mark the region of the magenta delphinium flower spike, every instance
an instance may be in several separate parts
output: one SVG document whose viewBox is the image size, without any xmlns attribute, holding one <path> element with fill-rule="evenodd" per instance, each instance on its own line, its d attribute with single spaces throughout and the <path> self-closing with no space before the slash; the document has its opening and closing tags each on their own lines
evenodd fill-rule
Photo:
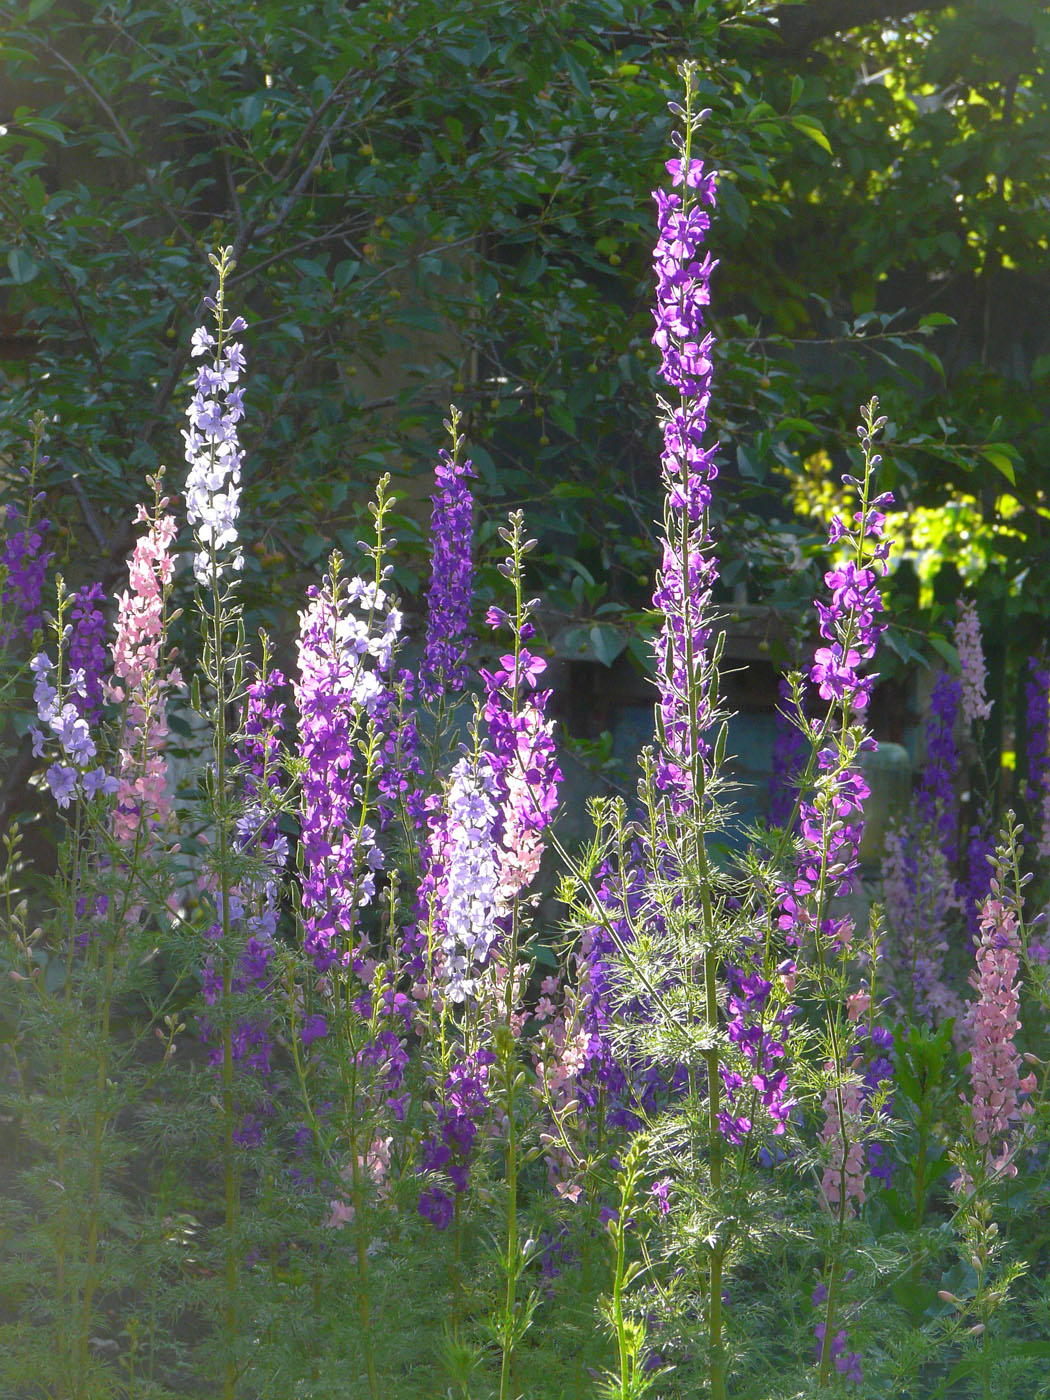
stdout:
<svg viewBox="0 0 1050 1400">
<path fill-rule="evenodd" d="M 711 694 L 713 673 L 708 649 L 711 637 L 710 601 L 718 570 L 711 546 L 708 510 L 715 476 L 714 450 L 703 445 L 711 383 L 713 338 L 704 329 L 704 308 L 710 303 L 709 277 L 717 264 L 702 249 L 715 199 L 715 174 L 687 155 L 667 162 L 673 189 L 683 186 L 681 195 L 656 190 L 659 235 L 653 258 L 657 286 L 653 342 L 661 352 L 661 377 L 679 396 L 677 404 L 661 403 L 664 446 L 661 458 L 665 495 L 663 555 L 653 600 L 663 619 L 657 649 L 659 698 L 656 782 L 677 810 L 685 810 L 697 785 L 696 764 L 705 762 L 706 746 L 703 736 L 713 718 L 718 698 Z"/>
</svg>

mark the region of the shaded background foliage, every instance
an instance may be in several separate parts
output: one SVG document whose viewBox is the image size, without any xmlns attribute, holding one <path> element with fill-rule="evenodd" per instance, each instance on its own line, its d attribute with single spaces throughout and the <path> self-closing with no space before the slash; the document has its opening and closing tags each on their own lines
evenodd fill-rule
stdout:
<svg viewBox="0 0 1050 1400">
<path fill-rule="evenodd" d="M 1036 0 L 978 0 L 918 6 L 895 0 L 754 3 L 750 0 L 582 0 L 578 4 L 256 2 L 7 0 L 0 4 L 2 271 L 0 282 L 0 471 L 24 461 L 27 418 L 38 407 L 51 418 L 46 512 L 60 525 L 59 564 L 72 578 L 117 582 L 131 541 L 128 522 L 147 473 L 166 460 L 177 477 L 187 351 L 213 246 L 232 242 L 239 263 L 229 296 L 250 319 L 246 497 L 251 618 L 286 634 L 303 587 L 332 545 L 352 549 L 372 480 L 386 469 L 409 504 L 398 531 L 409 547 L 398 582 L 416 594 L 423 561 L 411 502 L 426 495 L 443 412 L 458 401 L 482 484 L 484 541 L 510 506 L 527 509 L 552 610 L 617 625 L 647 601 L 653 564 L 657 442 L 650 303 L 651 190 L 663 168 L 667 99 L 683 54 L 703 63 L 707 158 L 722 172 L 713 321 L 720 354 L 712 424 L 723 445 L 720 546 L 732 595 L 796 610 L 811 596 L 817 537 L 785 501 L 785 473 L 804 488 L 815 452 L 841 469 L 858 405 L 876 387 L 891 418 L 891 474 L 907 507 L 944 507 L 965 494 L 984 523 L 981 586 L 984 617 L 1029 655 L 1044 634 L 1050 597 L 1026 585 L 1047 570 L 1046 417 L 1039 406 L 1050 376 L 1047 238 L 1050 225 L 1050 18 Z M 918 607 L 901 576 L 890 643 L 911 664 L 954 589 L 946 570 L 932 606 Z M 973 549 L 950 510 L 935 546 L 938 565 Z M 1010 531 L 996 530 L 1009 492 Z"/>
</svg>

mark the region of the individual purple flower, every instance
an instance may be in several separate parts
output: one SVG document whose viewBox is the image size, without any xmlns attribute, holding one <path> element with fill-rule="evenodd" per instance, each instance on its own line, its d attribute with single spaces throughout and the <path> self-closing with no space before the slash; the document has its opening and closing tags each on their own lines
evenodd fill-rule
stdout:
<svg viewBox="0 0 1050 1400">
<path fill-rule="evenodd" d="M 461 463 L 442 449 L 435 470 L 435 487 L 431 525 L 431 574 L 427 597 L 427 627 L 425 649 L 420 675 L 420 690 L 424 699 L 432 703 L 444 695 L 454 695 L 464 689 L 468 678 L 469 635 L 473 586 L 472 537 L 473 498 L 468 481 L 475 476 L 469 461 Z M 453 410 L 452 420 L 446 422 L 459 456 L 458 416 Z"/>
</svg>

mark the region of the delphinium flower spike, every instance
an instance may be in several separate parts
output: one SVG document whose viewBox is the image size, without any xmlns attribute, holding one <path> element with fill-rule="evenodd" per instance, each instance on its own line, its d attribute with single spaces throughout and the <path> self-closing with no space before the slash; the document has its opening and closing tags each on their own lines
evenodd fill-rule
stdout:
<svg viewBox="0 0 1050 1400">
<path fill-rule="evenodd" d="M 469 481 L 475 476 L 470 460 L 460 461 L 464 439 L 459 432 L 460 414 L 453 405 L 445 425 L 452 438 L 452 452 L 441 450 L 435 470 L 435 490 L 431 522 L 431 574 L 427 597 L 427 625 L 424 656 L 420 673 L 420 693 L 432 705 L 444 696 L 452 697 L 464 690 L 467 680 L 473 583 L 472 530 L 473 499 Z"/>
<path fill-rule="evenodd" d="M 243 416 L 243 388 L 237 386 L 246 364 L 242 343 L 231 338 L 247 328 L 243 316 L 226 322 L 225 283 L 233 267 L 232 250 L 225 249 L 210 259 L 219 276 L 217 299 L 207 303 L 215 318 L 215 332 L 200 326 L 192 336 L 192 356 L 209 358 L 196 371 L 193 396 L 186 412 L 191 425 L 183 434 L 189 471 L 185 488 L 187 518 L 194 527 L 199 549 L 194 557 L 194 574 L 201 587 L 212 586 L 228 569 L 241 570 L 244 559 L 238 544 L 238 525 L 242 455 L 236 426 Z"/>
<path fill-rule="evenodd" d="M 5 532 L 0 558 L 0 646 L 5 648 L 20 634 L 30 639 L 42 626 L 41 599 L 48 568 L 54 556 L 44 548 L 50 525 L 48 518 L 34 519 L 34 507 L 43 500 L 43 493 L 36 490 L 38 472 L 49 460 L 40 454 L 46 421 L 45 415 L 39 411 L 32 419 L 32 455 L 29 467 L 21 469 L 26 481 L 28 498 L 24 513 L 13 503 L 8 503 L 5 510 Z"/>
</svg>

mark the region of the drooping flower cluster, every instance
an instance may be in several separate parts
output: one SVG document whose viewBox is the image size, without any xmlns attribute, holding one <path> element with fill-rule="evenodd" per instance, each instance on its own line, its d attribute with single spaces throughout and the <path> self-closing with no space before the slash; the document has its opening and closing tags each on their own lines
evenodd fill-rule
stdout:
<svg viewBox="0 0 1050 1400">
<path fill-rule="evenodd" d="M 242 454 L 236 425 L 243 415 L 243 389 L 237 385 L 246 363 L 241 342 L 226 339 L 246 329 L 246 321 L 239 315 L 226 327 L 221 287 L 219 303 L 212 303 L 219 338 L 202 326 L 192 334 L 193 357 L 211 356 L 210 362 L 201 365 L 196 372 L 193 397 L 187 411 L 191 427 L 183 432 L 186 456 L 190 469 L 185 488 L 188 522 L 194 526 L 199 548 L 193 559 L 196 582 L 205 587 L 211 583 L 213 567 L 216 581 L 229 568 L 242 569 L 244 559 L 237 544 Z M 219 554 L 232 548 L 232 554 Z"/>
<path fill-rule="evenodd" d="M 464 690 L 468 677 L 469 638 L 473 584 L 472 541 L 473 498 L 468 482 L 475 476 L 470 461 L 459 463 L 444 449 L 435 468 L 435 490 L 431 523 L 431 575 L 427 598 L 428 609 L 425 651 L 420 674 L 420 690 L 424 699 L 432 703 L 444 695 L 454 695 Z"/>
<path fill-rule="evenodd" d="M 181 673 L 161 651 L 166 626 L 166 601 L 175 569 L 172 548 L 176 533 L 175 517 L 165 512 L 170 500 L 160 494 L 160 476 L 153 481 L 157 498 L 151 514 L 140 504 L 134 520 L 148 528 L 139 536 L 129 562 L 129 586 L 119 597 L 116 633 L 112 646 L 113 676 L 104 688 L 108 701 L 126 704 L 120 753 L 118 800 L 112 821 L 117 840 L 130 844 L 143 824 L 150 830 L 166 822 L 172 809 L 167 791 L 167 766 L 164 752 L 168 734 L 166 699 L 169 691 L 182 685 Z"/>
<path fill-rule="evenodd" d="M 655 190 L 659 235 L 653 258 L 657 285 L 653 342 L 661 352 L 661 377 L 680 394 L 678 404 L 661 403 L 664 444 L 661 459 L 665 498 L 664 538 L 653 603 L 663 617 L 657 648 L 659 698 L 656 782 L 677 810 L 685 810 L 696 787 L 694 765 L 705 761 L 705 735 L 717 705 L 709 644 L 711 637 L 710 602 L 718 570 L 711 546 L 708 511 L 715 476 L 714 450 L 703 446 L 711 384 L 713 337 L 704 330 L 704 308 L 710 303 L 709 282 L 716 263 L 702 249 L 715 199 L 715 176 L 685 150 L 681 158 L 666 162 L 673 189 L 683 186 L 682 195 Z"/>
<path fill-rule="evenodd" d="M 50 524 L 46 518 L 20 526 L 22 516 L 14 503 L 6 507 L 6 534 L 0 559 L 0 565 L 5 572 L 2 593 L 0 646 L 6 646 L 19 634 L 29 637 L 42 626 L 41 602 L 44 583 L 53 554 L 43 548 Z"/>
<path fill-rule="evenodd" d="M 1015 1177 L 1018 1123 L 1032 1108 L 1022 1100 L 1036 1088 L 1035 1073 L 1020 1077 L 1021 1057 L 1015 1042 L 1020 1028 L 1020 940 L 1017 913 L 997 878 L 992 880 L 992 891 L 982 908 L 980 940 L 976 952 L 976 968 L 968 980 L 977 997 L 969 1003 L 966 1024 L 971 1049 L 970 1076 L 972 1089 L 969 1106 L 974 1142 L 983 1150 L 985 1171 L 992 1176 Z M 953 1186 L 958 1193 L 968 1193 L 974 1185 L 964 1170 Z"/>
<path fill-rule="evenodd" d="M 298 648 L 299 679 L 295 689 L 299 718 L 300 752 L 304 761 L 301 814 L 305 946 L 320 972 L 353 953 L 359 938 L 358 912 L 374 898 L 376 873 L 384 865 L 374 829 L 364 817 L 362 804 L 367 800 L 360 769 L 360 744 L 367 739 L 373 719 L 386 700 L 385 682 L 401 627 L 401 615 L 381 585 L 358 578 L 343 579 L 338 572 L 342 562 L 336 555 L 321 587 L 310 589 L 308 607 L 301 612 Z"/>
</svg>

